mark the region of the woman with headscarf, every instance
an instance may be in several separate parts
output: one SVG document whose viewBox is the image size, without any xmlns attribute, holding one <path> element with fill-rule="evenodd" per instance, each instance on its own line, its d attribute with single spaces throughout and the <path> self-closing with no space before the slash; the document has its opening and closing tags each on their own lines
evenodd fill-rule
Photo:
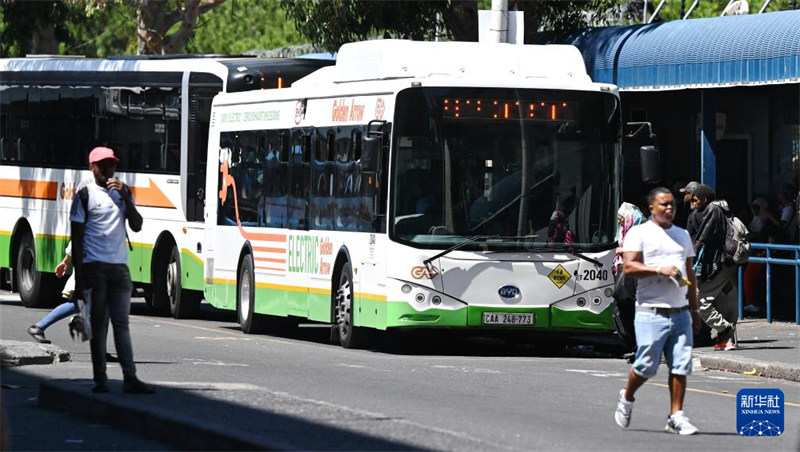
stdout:
<svg viewBox="0 0 800 452">
<path fill-rule="evenodd" d="M 623 202 L 618 211 L 618 223 L 616 239 L 618 243 L 612 269 L 616 277 L 618 273 L 618 269 L 622 264 L 622 255 L 621 251 L 624 239 L 628 231 L 634 226 L 644 223 L 646 219 L 640 209 L 631 203 Z"/>
<path fill-rule="evenodd" d="M 628 352 L 626 355 L 630 362 L 633 357 L 633 353 L 636 349 L 636 341 L 634 329 L 635 302 L 636 290 L 636 278 L 624 277 L 621 270 L 622 262 L 622 247 L 625 236 L 634 226 L 645 223 L 646 219 L 640 210 L 634 205 L 624 201 L 618 211 L 618 221 L 617 236 L 618 246 L 612 268 L 616 278 L 614 294 L 615 304 L 612 314 L 618 334 Z"/>
</svg>

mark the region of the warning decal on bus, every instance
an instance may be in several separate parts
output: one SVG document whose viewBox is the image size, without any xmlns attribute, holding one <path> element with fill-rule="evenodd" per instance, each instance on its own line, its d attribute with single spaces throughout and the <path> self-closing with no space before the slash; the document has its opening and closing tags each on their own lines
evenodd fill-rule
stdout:
<svg viewBox="0 0 800 452">
<path fill-rule="evenodd" d="M 560 289 L 571 277 L 569 273 L 563 266 L 559 264 L 547 277 Z"/>
</svg>

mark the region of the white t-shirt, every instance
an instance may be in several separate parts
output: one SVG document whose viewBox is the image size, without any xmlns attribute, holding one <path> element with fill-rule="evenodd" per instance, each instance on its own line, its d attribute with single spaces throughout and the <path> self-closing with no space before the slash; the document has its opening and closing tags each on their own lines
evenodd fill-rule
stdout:
<svg viewBox="0 0 800 452">
<path fill-rule="evenodd" d="M 86 217 L 85 212 L 77 190 L 71 206 L 70 221 L 85 224 L 83 263 L 96 262 L 119 264 L 128 264 L 128 254 L 125 224 L 126 207 L 120 191 L 107 189 L 99 186 L 95 183 L 89 183 L 85 185 L 88 189 L 88 220 Z"/>
<path fill-rule="evenodd" d="M 655 267 L 675 266 L 686 276 L 686 259 L 695 256 L 691 239 L 687 231 L 677 226 L 673 225 L 666 229 L 661 227 L 651 220 L 632 228 L 625 237 L 622 252 L 642 252 L 644 265 Z M 682 307 L 688 305 L 687 294 L 687 286 L 680 287 L 675 279 L 658 275 L 638 276 L 637 291 L 637 306 L 673 308 Z"/>
</svg>

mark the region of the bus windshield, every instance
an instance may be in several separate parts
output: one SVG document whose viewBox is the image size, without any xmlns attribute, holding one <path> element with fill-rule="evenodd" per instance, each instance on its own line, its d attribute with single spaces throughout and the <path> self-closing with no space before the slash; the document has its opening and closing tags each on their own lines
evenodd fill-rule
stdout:
<svg viewBox="0 0 800 452">
<path fill-rule="evenodd" d="M 615 247 L 616 204 L 618 197 L 618 150 L 620 135 L 619 100 L 613 93 L 557 90 L 435 87 L 408 89 L 398 94 L 393 137 L 390 233 L 394 240 L 420 248 L 445 249 L 477 236 L 483 237 L 460 247 L 466 250 L 507 251 L 537 250 L 598 251 Z"/>
</svg>

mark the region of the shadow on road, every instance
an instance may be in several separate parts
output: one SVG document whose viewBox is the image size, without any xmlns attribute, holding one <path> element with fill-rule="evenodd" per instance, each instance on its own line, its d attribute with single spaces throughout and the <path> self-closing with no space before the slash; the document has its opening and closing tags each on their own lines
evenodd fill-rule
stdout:
<svg viewBox="0 0 800 452">
<path fill-rule="evenodd" d="M 232 403 L 208 395 L 222 391 L 210 391 L 206 388 L 189 385 L 185 387 L 153 385 L 158 393 L 152 396 L 139 396 L 122 394 L 120 381 L 110 381 L 111 394 L 95 394 L 91 393 L 92 381 L 87 379 L 46 380 L 16 369 L 4 368 L 2 372 L 4 386 L 9 385 L 38 389 L 39 405 L 96 422 L 106 423 L 152 439 L 169 443 L 186 450 L 419 450 L 419 445 L 415 446 L 306 419 L 301 416 L 310 409 L 330 411 L 328 419 L 340 418 L 347 424 L 379 424 L 381 419 L 364 419 L 365 415 L 322 405 L 318 406 L 311 402 L 261 390 L 256 387 L 250 389 L 260 405 L 256 407 Z M 15 439 L 11 445 L 36 444 L 36 438 L 25 438 L 17 430 L 26 430 L 17 422 L 26 422 L 11 415 L 8 420 L 8 430 Z M 297 415 L 278 412 L 274 407 L 284 410 Z"/>
</svg>

